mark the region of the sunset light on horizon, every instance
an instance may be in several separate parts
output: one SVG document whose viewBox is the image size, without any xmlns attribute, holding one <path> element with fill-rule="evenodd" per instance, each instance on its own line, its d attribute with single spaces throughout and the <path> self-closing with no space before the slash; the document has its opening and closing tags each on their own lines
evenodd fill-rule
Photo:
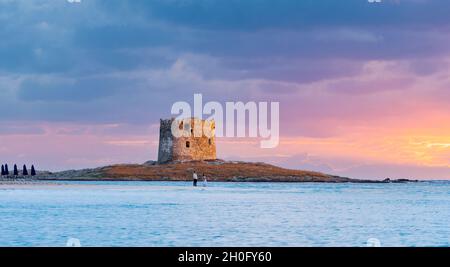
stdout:
<svg viewBox="0 0 450 267">
<path fill-rule="evenodd" d="M 324 1 L 314 6 L 311 1 L 280 1 L 273 7 L 266 1 L 187 1 L 170 6 L 166 1 L 110 1 L 84 0 L 78 3 L 63 1 L 0 0 L 0 159 L 2 163 L 35 165 L 40 170 L 54 171 L 89 168 L 122 163 L 141 163 L 158 158 L 159 119 L 172 117 L 171 108 L 176 101 L 192 102 L 194 94 L 201 93 L 206 100 L 224 103 L 228 101 L 275 101 L 280 103 L 280 145 L 272 149 L 260 149 L 258 138 L 217 138 L 217 157 L 226 160 L 264 162 L 287 168 L 308 170 L 354 178 L 383 179 L 387 178 L 428 179 L 450 179 L 450 16 L 450 1 L 387 1 L 379 5 L 362 0 Z"/>
</svg>

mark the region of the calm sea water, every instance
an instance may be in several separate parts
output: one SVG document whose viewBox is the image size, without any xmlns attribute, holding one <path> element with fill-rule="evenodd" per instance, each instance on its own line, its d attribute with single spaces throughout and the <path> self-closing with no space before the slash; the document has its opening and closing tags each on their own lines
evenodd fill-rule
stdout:
<svg viewBox="0 0 450 267">
<path fill-rule="evenodd" d="M 450 182 L 428 182 L 412 184 L 331 184 L 239 183 L 210 183 L 208 188 L 192 188 L 190 183 L 154 182 L 72 182 L 59 185 L 0 186 L 0 246 L 65 246 L 69 238 L 78 238 L 83 246 L 366 246 L 368 239 L 377 238 L 383 246 L 450 246 Z"/>
</svg>

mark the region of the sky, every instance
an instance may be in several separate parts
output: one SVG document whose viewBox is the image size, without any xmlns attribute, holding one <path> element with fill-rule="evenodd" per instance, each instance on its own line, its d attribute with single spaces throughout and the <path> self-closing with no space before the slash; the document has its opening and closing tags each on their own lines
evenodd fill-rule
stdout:
<svg viewBox="0 0 450 267">
<path fill-rule="evenodd" d="M 194 93 L 202 93 L 205 101 L 267 101 L 280 103 L 280 145 L 274 149 L 260 149 L 259 140 L 222 138 L 218 140 L 218 157 L 227 160 L 262 161 L 289 168 L 313 170 L 350 177 L 378 179 L 392 178 L 431 179 L 450 179 L 450 16 L 450 0 L 384 0 L 380 3 L 370 3 L 366 0 L 291 0 L 249 0 L 245 1 L 193 0 L 82 0 L 78 4 L 65 0 L 0 0 L 0 161 L 11 164 L 35 164 L 38 169 L 52 170 L 75 169 L 122 163 L 140 163 L 157 158 L 159 119 L 171 117 L 171 106 L 177 101 L 192 102 Z"/>
</svg>

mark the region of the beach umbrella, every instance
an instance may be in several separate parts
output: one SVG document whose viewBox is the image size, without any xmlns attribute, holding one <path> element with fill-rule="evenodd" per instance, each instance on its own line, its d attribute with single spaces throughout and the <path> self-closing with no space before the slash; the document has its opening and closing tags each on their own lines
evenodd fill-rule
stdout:
<svg viewBox="0 0 450 267">
<path fill-rule="evenodd" d="M 35 170 L 34 165 L 32 165 L 31 170 L 31 176 L 35 176 L 36 175 L 36 171 Z"/>
<path fill-rule="evenodd" d="M 22 173 L 24 176 L 28 176 L 28 171 L 26 165 L 23 165 L 23 169 Z"/>
<path fill-rule="evenodd" d="M 14 176 L 18 176 L 19 174 L 18 169 L 16 164 L 14 164 L 14 168 L 13 173 Z"/>
</svg>

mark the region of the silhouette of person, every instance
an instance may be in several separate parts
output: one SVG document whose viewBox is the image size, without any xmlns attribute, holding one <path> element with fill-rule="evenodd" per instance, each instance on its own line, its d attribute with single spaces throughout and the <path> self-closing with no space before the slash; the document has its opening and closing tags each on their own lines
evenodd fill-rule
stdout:
<svg viewBox="0 0 450 267">
<path fill-rule="evenodd" d="M 193 186 L 196 187 L 197 187 L 198 179 L 197 173 L 194 171 L 193 176 Z"/>
</svg>

